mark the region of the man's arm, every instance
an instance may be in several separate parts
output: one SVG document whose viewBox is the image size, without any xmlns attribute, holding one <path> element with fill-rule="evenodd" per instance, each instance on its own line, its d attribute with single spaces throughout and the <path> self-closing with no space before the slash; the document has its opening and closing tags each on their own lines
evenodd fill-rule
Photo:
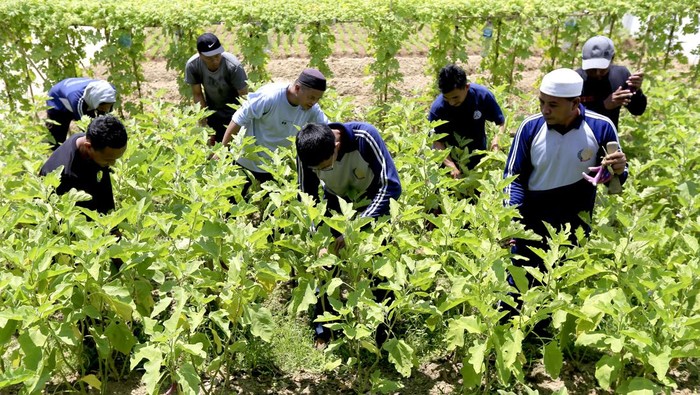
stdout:
<svg viewBox="0 0 700 395">
<path fill-rule="evenodd" d="M 231 120 L 231 121 L 227 127 L 223 138 L 222 143 L 224 146 L 228 145 L 233 138 L 233 136 L 235 136 L 240 132 L 241 126 L 242 125 L 238 125 L 235 121 Z"/>
<path fill-rule="evenodd" d="M 452 159 L 449 154 L 443 161 L 443 163 L 446 167 L 450 168 L 450 172 L 451 176 L 455 179 L 461 178 L 461 172 L 458 167 Z M 442 141 L 438 141 L 433 142 L 432 148 L 438 150 L 443 150 L 447 149 L 446 144 Z"/>
<path fill-rule="evenodd" d="M 644 76 L 644 72 L 638 72 L 629 76 L 626 82 L 627 86 L 633 93 L 631 97 L 629 102 L 626 107 L 631 114 L 637 116 L 643 114 L 646 108 L 647 104 L 647 98 L 643 93 L 641 88 Z"/>
<path fill-rule="evenodd" d="M 501 136 L 505 134 L 505 122 L 504 122 L 497 126 L 499 126 L 499 132 L 495 133 L 493 138 L 491 141 L 491 145 L 490 147 L 492 151 L 498 151 L 500 147 L 500 136 Z"/>
<path fill-rule="evenodd" d="M 191 87 L 193 95 L 193 99 L 195 104 L 199 104 L 201 109 L 206 109 L 207 107 L 206 101 L 204 95 L 201 84 L 192 84 Z M 207 121 L 206 117 L 199 120 L 200 126 L 207 126 Z"/>
<path fill-rule="evenodd" d="M 353 128 L 358 141 L 358 149 L 362 157 L 367 161 L 375 176 L 378 180 L 379 186 L 374 196 L 371 196 L 372 201 L 361 215 L 363 217 L 370 217 L 375 218 L 388 213 L 391 198 L 397 200 L 401 193 L 401 186 L 397 171 L 392 158 L 386 147 L 384 142 L 376 129 L 370 125 L 362 123 L 359 128 Z"/>
<path fill-rule="evenodd" d="M 484 108 L 487 118 L 485 118 L 499 126 L 499 131 L 494 136 L 491 141 L 490 148 L 492 151 L 496 151 L 500 148 L 499 144 L 501 135 L 505 134 L 505 117 L 493 93 L 489 92 L 484 102 Z"/>
</svg>

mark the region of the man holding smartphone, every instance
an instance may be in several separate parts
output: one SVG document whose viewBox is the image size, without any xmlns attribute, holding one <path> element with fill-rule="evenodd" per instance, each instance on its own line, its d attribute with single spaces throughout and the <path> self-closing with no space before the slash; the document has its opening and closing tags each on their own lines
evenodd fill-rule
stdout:
<svg viewBox="0 0 700 395">
<path fill-rule="evenodd" d="M 614 45 L 609 38 L 602 36 L 596 36 L 589 39 L 584 45 L 582 51 L 582 68 L 576 70 L 584 81 L 583 90 L 581 96 L 581 102 L 588 109 L 609 117 L 617 129 L 621 107 L 625 106 L 631 114 L 637 116 L 643 114 L 647 105 L 647 98 L 643 93 L 641 87 L 644 76 L 643 72 L 632 73 L 624 66 L 612 64 L 615 54 Z"/>
</svg>

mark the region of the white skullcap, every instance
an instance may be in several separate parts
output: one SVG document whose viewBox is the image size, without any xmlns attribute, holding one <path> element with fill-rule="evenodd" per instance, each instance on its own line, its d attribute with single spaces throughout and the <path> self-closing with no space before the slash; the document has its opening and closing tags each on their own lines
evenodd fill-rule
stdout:
<svg viewBox="0 0 700 395">
<path fill-rule="evenodd" d="M 552 71 L 544 76 L 540 87 L 540 91 L 548 95 L 556 97 L 569 98 L 578 97 L 581 95 L 583 86 L 583 79 L 576 71 L 566 68 L 561 68 Z"/>
</svg>

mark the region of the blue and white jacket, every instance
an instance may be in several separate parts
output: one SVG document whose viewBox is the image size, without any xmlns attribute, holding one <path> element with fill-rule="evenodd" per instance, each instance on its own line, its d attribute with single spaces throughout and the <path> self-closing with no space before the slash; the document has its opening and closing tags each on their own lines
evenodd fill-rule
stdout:
<svg viewBox="0 0 700 395">
<path fill-rule="evenodd" d="M 298 181 L 302 192 L 306 192 L 318 200 L 318 184 L 323 183 L 325 193 L 329 193 L 356 202 L 368 197 L 372 201 L 365 209 L 362 216 L 375 218 L 388 213 L 390 199 L 398 199 L 401 193 L 401 185 L 393 160 L 376 128 L 367 123 L 360 122 L 330 123 L 330 128 L 341 130 L 341 146 L 332 169 L 326 171 L 314 170 L 305 165 L 297 158 Z"/>
<path fill-rule="evenodd" d="M 586 110 L 583 105 L 579 105 L 580 113 L 569 130 L 562 133 L 556 130 L 549 128 L 541 114 L 533 115 L 525 119 L 520 126 L 514 139 L 507 159 L 504 177 L 518 176 L 506 189 L 509 199 L 509 205 L 517 205 L 526 224 L 535 221 L 545 221 L 555 226 L 559 226 L 565 223 L 581 223 L 577 215 L 583 211 L 592 214 L 597 188 L 584 179 L 581 173 L 588 172 L 588 167 L 599 166 L 605 151 L 601 148 L 611 141 L 618 141 L 617 131 L 610 119 L 597 113 Z M 620 178 L 623 183 L 628 175 L 626 168 Z"/>
<path fill-rule="evenodd" d="M 67 78 L 54 85 L 48 92 L 49 99 L 46 104 L 56 111 L 58 111 L 71 114 L 74 120 L 80 120 L 86 111 L 90 111 L 94 110 L 102 103 L 115 103 L 117 92 L 113 85 L 105 81 L 86 78 Z"/>
</svg>

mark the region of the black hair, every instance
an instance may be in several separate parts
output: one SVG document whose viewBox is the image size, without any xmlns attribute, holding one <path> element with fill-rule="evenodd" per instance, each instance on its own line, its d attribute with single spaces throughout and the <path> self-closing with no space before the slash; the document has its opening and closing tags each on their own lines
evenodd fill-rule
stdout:
<svg viewBox="0 0 700 395">
<path fill-rule="evenodd" d="M 467 79 L 466 72 L 460 67 L 454 64 L 450 64 L 442 68 L 439 73 L 438 80 L 438 87 L 442 94 L 448 93 L 456 89 L 462 89 L 466 87 L 467 83 Z"/>
<path fill-rule="evenodd" d="M 316 166 L 325 160 L 329 159 L 333 155 L 335 148 L 335 135 L 329 126 L 325 124 L 308 123 L 301 128 L 297 134 L 296 141 L 297 154 L 301 162 L 306 166 Z"/>
<path fill-rule="evenodd" d="M 107 147 L 115 149 L 123 148 L 127 143 L 127 133 L 125 128 L 121 121 L 113 115 L 108 114 L 94 118 L 89 124 L 87 129 L 86 138 L 90 141 L 92 148 L 99 151 Z"/>
</svg>

